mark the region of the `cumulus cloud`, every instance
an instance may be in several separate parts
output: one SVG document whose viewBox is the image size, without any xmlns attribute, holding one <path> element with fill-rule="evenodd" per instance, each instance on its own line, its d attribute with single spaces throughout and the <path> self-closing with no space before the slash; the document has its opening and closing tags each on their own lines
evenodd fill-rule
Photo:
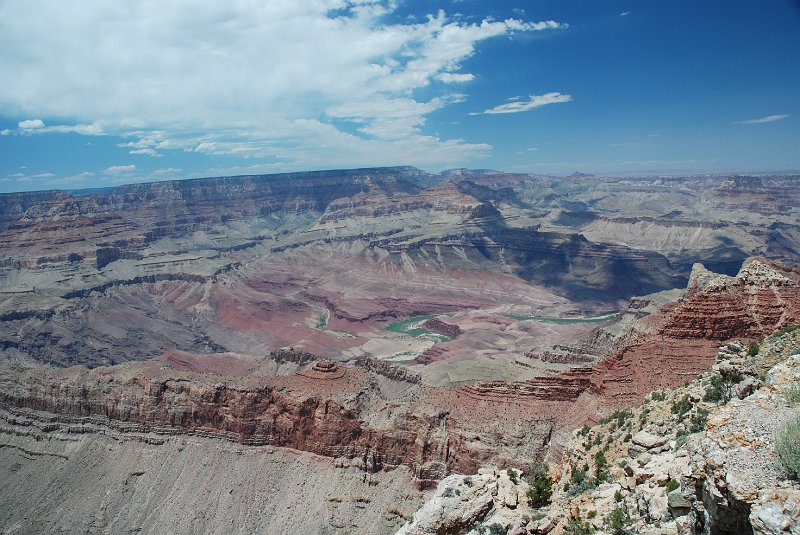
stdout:
<svg viewBox="0 0 800 535">
<path fill-rule="evenodd" d="M 128 174 L 136 172 L 136 166 L 132 164 L 128 165 L 117 165 L 108 167 L 104 171 L 105 174 L 115 175 Z"/>
<path fill-rule="evenodd" d="M 790 116 L 787 114 L 776 114 L 754 119 L 746 120 L 737 122 L 736 124 L 754 124 L 769 123 L 785 119 Z"/>
<path fill-rule="evenodd" d="M 34 119 L 30 120 L 23 120 L 18 123 L 18 127 L 22 130 L 32 130 L 44 128 L 46 124 L 42 120 L 38 119 Z"/>
<path fill-rule="evenodd" d="M 338 152 L 335 159 L 360 164 L 362 158 L 380 163 L 405 160 L 404 149 L 421 164 L 435 156 L 439 163 L 454 163 L 487 153 L 488 146 L 423 134 L 427 115 L 460 99 L 447 91 L 447 85 L 471 80 L 475 75 L 460 72 L 461 66 L 484 40 L 519 32 L 538 32 L 567 28 L 557 21 L 487 20 L 472 22 L 437 11 L 423 20 L 386 22 L 396 3 L 376 0 L 273 0 L 256 3 L 244 0 L 198 4 L 189 0 L 142 0 L 134 3 L 84 0 L 77 4 L 48 0 L 7 0 L 0 3 L 0 72 L 15 72 L 0 87 L 0 113 L 62 118 L 70 124 L 29 126 L 24 132 L 125 136 L 133 145 L 127 147 L 132 154 L 155 156 L 169 149 L 273 159 L 295 168 L 326 166 L 333 146 Z M 421 100 L 416 91 L 430 86 L 426 98 Z"/>
<path fill-rule="evenodd" d="M 472 74 L 468 73 L 452 73 L 447 72 L 440 74 L 437 78 L 441 81 L 445 83 L 461 83 L 471 81 L 476 77 Z"/>
<path fill-rule="evenodd" d="M 518 113 L 527 111 L 551 104 L 568 102 L 573 99 L 570 95 L 557 92 L 552 92 L 542 95 L 531 95 L 528 100 L 522 100 L 517 97 L 512 97 L 509 102 L 487 109 L 482 112 L 475 112 L 471 115 L 490 114 L 499 114 Z"/>
</svg>

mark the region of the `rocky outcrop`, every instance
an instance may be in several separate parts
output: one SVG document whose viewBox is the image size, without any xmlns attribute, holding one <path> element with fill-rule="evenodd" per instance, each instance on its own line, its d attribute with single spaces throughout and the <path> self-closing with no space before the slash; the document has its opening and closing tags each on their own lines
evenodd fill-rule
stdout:
<svg viewBox="0 0 800 535">
<path fill-rule="evenodd" d="M 430 498 L 395 535 L 437 535 L 445 533 L 502 533 L 522 533 L 523 526 L 528 522 L 522 514 L 527 513 L 528 519 L 532 510 L 527 504 L 528 483 L 522 479 L 522 472 L 514 469 L 499 470 L 495 467 L 480 468 L 477 474 L 469 476 L 455 474 L 447 477 L 440 482 Z"/>
<path fill-rule="evenodd" d="M 426 403 L 405 402 L 401 405 L 382 396 L 383 389 L 391 390 L 396 399 L 417 385 L 406 376 L 391 379 L 386 375 L 372 375 L 360 367 L 346 367 L 329 360 L 320 360 L 296 374 L 272 377 L 261 372 L 255 359 L 234 355 L 194 358 L 189 355 L 169 354 L 160 360 L 89 371 L 77 367 L 59 370 L 38 366 L 26 368 L 0 367 L 0 418 L 10 425 L 38 429 L 43 432 L 145 434 L 153 437 L 186 435 L 220 439 L 250 446 L 280 446 L 314 453 L 373 472 L 403 465 L 409 468 L 420 486 L 430 486 L 454 469 L 470 471 L 492 459 L 506 461 L 517 456 L 529 462 L 539 456 L 551 428 L 546 425 L 529 425 L 511 437 L 498 436 L 498 429 L 484 429 L 472 422 L 454 418 Z M 290 356 L 299 362 L 303 358 L 286 349 L 284 361 Z M 515 452 L 504 443 L 527 446 Z M 486 443 L 496 443 L 498 450 L 486 450 Z"/>
<path fill-rule="evenodd" d="M 677 389 L 652 393 L 643 405 L 609 415 L 592 428 L 586 427 L 576 432 L 564 456 L 551 505 L 541 512 L 551 521 L 552 533 L 560 533 L 569 524 L 585 524 L 588 529 L 607 529 L 610 516 L 615 515 L 619 526 L 637 534 L 702 535 L 776 534 L 800 532 L 800 486 L 789 479 L 776 462 L 774 440 L 778 428 L 790 418 L 796 418 L 796 409 L 790 406 L 786 392 L 800 384 L 800 353 L 800 330 L 767 338 L 762 342 L 760 353 L 755 355 L 743 344 L 734 341 L 720 349 L 713 371 Z M 763 388 L 750 383 L 762 361 L 782 361 L 768 372 Z M 525 532 L 534 532 L 531 525 Z"/>
<path fill-rule="evenodd" d="M 424 322 L 423 326 L 427 329 L 435 333 L 441 334 L 452 339 L 456 338 L 463 333 L 462 332 L 458 325 L 447 323 L 437 318 L 433 318 Z"/>
</svg>

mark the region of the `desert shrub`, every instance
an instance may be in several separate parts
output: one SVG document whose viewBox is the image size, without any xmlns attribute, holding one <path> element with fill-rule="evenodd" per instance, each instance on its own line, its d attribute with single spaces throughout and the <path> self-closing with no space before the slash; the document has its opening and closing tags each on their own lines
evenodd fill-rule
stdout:
<svg viewBox="0 0 800 535">
<path fill-rule="evenodd" d="M 733 384 L 716 374 L 711 376 L 710 380 L 710 384 L 706 389 L 703 399 L 703 401 L 726 404 L 731 399 L 733 390 Z"/>
<path fill-rule="evenodd" d="M 528 499 L 532 507 L 541 507 L 549 504 L 552 494 L 552 481 L 548 476 L 547 466 L 542 463 L 536 463 L 529 468 L 529 473 L 525 478 L 530 487 L 527 493 Z"/>
<path fill-rule="evenodd" d="M 670 478 L 667 482 L 666 485 L 666 489 L 667 493 L 669 493 L 681 487 L 679 482 L 675 480 Z"/>
<path fill-rule="evenodd" d="M 593 510 L 592 510 L 587 513 L 587 518 L 592 519 L 594 519 L 597 515 L 597 511 Z"/>
<path fill-rule="evenodd" d="M 775 336 L 778 337 L 792 332 L 796 330 L 800 329 L 800 327 L 796 325 L 788 325 L 779 331 Z"/>
<path fill-rule="evenodd" d="M 800 383 L 795 383 L 790 386 L 784 389 L 784 395 L 787 403 L 791 406 L 793 406 L 800 403 Z"/>
<path fill-rule="evenodd" d="M 467 487 L 471 487 L 473 486 L 473 482 L 471 477 L 467 476 L 469 477 L 465 477 L 463 482 Z"/>
<path fill-rule="evenodd" d="M 632 439 L 632 435 L 631 433 L 627 433 L 624 438 L 625 443 L 626 442 L 630 442 Z"/>
<path fill-rule="evenodd" d="M 752 343 L 751 343 L 748 349 L 748 354 L 750 357 L 754 357 L 759 354 L 760 350 L 760 347 L 758 343 L 754 342 Z"/>
<path fill-rule="evenodd" d="M 482 533 L 490 535 L 506 535 L 508 532 L 508 528 L 505 527 L 498 523 L 494 523 L 482 529 Z"/>
<path fill-rule="evenodd" d="M 688 395 L 681 396 L 681 398 L 674 400 L 671 406 L 671 412 L 676 415 L 679 420 L 682 420 L 691 409 L 692 408 L 692 404 Z"/>
<path fill-rule="evenodd" d="M 604 530 L 613 535 L 632 535 L 635 533 L 628 528 L 633 524 L 633 521 L 628 514 L 624 506 L 620 505 L 605 517 L 603 523 Z"/>
<path fill-rule="evenodd" d="M 604 451 L 599 451 L 594 455 L 595 465 L 595 477 L 598 482 L 606 481 L 609 477 L 609 472 L 608 470 L 609 464 L 603 452 Z"/>
<path fill-rule="evenodd" d="M 568 495 L 575 496 L 587 491 L 593 489 L 597 486 L 597 480 L 589 476 L 588 477 L 589 466 L 585 465 L 579 469 L 577 468 L 572 471 L 570 481 L 566 490 L 568 491 Z"/>
<path fill-rule="evenodd" d="M 664 401 L 666 398 L 666 392 L 654 391 L 651 395 L 651 399 L 654 401 Z"/>
<path fill-rule="evenodd" d="M 703 431 L 707 422 L 709 412 L 704 409 L 698 409 L 695 414 L 691 416 L 689 430 L 691 433 L 695 433 Z"/>
<path fill-rule="evenodd" d="M 793 416 L 777 430 L 774 439 L 775 450 L 777 457 L 778 466 L 785 471 L 788 476 L 793 479 L 800 479 L 800 413 L 793 415 Z"/>
<path fill-rule="evenodd" d="M 506 472 L 508 476 L 512 483 L 517 484 L 518 484 L 518 476 L 517 472 L 513 469 L 512 468 L 508 468 Z"/>
<path fill-rule="evenodd" d="M 442 493 L 442 497 L 448 498 L 456 496 L 453 488 L 448 488 Z"/>
<path fill-rule="evenodd" d="M 581 436 L 585 436 L 590 432 L 590 428 L 586 425 L 585 425 L 578 431 L 578 435 Z"/>
<path fill-rule="evenodd" d="M 614 499 L 616 502 L 620 502 L 623 500 L 623 496 L 620 490 L 616 490 L 614 495 Z"/>
<path fill-rule="evenodd" d="M 595 529 L 587 522 L 580 519 L 571 518 L 564 532 L 567 535 L 591 535 L 595 533 Z"/>
</svg>

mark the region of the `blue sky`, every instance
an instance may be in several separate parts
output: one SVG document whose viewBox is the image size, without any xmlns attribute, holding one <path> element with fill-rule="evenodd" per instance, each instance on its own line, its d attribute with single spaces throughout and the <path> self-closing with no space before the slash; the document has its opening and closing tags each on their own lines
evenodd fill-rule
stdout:
<svg viewBox="0 0 800 535">
<path fill-rule="evenodd" d="M 292 0 L 205 2 L 146 0 L 134 2 L 31 0 L 0 0 L 0 191 L 86 188 L 165 179 L 383 165 L 413 165 L 435 172 L 450 167 L 479 167 L 546 174 L 771 171 L 800 170 L 800 2 L 789 0 L 582 0 L 452 1 Z"/>
</svg>

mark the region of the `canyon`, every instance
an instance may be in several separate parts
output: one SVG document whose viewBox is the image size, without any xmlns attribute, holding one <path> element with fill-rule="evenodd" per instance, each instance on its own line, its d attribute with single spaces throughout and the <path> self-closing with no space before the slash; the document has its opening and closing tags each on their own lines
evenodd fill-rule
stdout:
<svg viewBox="0 0 800 535">
<path fill-rule="evenodd" d="M 32 490 L 55 484 L 64 491 L 27 505 L 10 493 L 0 495 L 5 530 L 37 531 L 47 525 L 112 533 L 137 524 L 142 531 L 187 533 L 209 521 L 212 530 L 281 532 L 293 519 L 308 533 L 388 533 L 400 528 L 437 484 L 452 473 L 477 474 L 484 466 L 523 467 L 542 460 L 556 467 L 570 447 L 574 430 L 642 402 L 651 391 L 678 387 L 713 368 L 718 349 L 729 340 L 755 341 L 800 321 L 800 199 L 791 176 L 599 177 L 577 174 L 564 178 L 459 169 L 433 175 L 408 167 L 200 179 L 131 185 L 90 192 L 49 191 L 0 195 L 0 454 L 12 480 Z M 75 513 L 42 521 L 40 512 L 66 505 Z M 286 501 L 287 493 L 315 503 L 305 511 Z M 76 502 L 69 489 L 85 488 L 86 504 Z M 202 495 L 179 490 L 185 480 Z M 217 474 L 219 462 L 231 467 L 231 474 Z"/>
</svg>

